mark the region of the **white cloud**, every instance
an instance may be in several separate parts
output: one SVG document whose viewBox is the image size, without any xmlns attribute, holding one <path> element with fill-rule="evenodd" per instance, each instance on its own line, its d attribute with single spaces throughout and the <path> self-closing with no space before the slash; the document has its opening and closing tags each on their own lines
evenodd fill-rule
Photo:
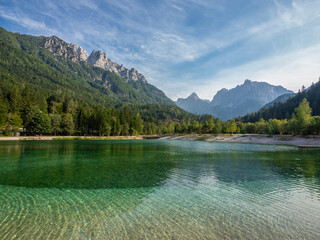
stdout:
<svg viewBox="0 0 320 240">
<path fill-rule="evenodd" d="M 206 80 L 206 84 L 203 86 L 198 86 L 195 90 L 202 97 L 212 99 L 216 92 L 222 88 L 232 88 L 239 84 L 243 83 L 245 79 L 250 79 L 254 81 L 263 81 L 275 85 L 281 85 L 296 92 L 303 86 L 301 85 L 310 86 L 312 82 L 316 82 L 319 80 L 320 72 L 320 45 L 319 45 L 286 54 L 245 64 L 240 66 L 221 70 L 215 77 Z"/>
<path fill-rule="evenodd" d="M 167 27 L 163 24 L 158 28 L 154 28 L 153 24 L 144 26 L 143 23 L 132 20 L 132 13 L 131 8 L 118 3 L 117 6 L 121 6 L 130 17 L 123 21 L 135 31 L 143 33 L 148 36 L 142 40 L 144 48 L 140 48 L 139 54 L 144 55 L 146 59 L 151 58 L 156 61 L 177 64 L 188 61 L 196 61 L 206 55 L 221 51 L 241 41 L 251 41 L 251 46 L 255 46 L 255 42 L 267 41 L 276 35 L 286 30 L 304 25 L 316 20 L 320 17 L 319 11 L 320 7 L 320 3 L 311 0 L 312 4 L 307 4 L 303 1 L 295 1 L 289 6 L 285 6 L 275 1 L 276 8 L 270 14 L 268 21 L 260 21 L 258 13 L 229 22 L 227 26 L 217 31 L 210 31 L 205 35 L 198 36 L 190 34 L 184 30 L 184 26 L 179 21 L 184 18 L 187 13 L 180 10 L 184 7 L 197 4 L 199 5 L 208 4 L 203 1 L 185 1 L 183 4 L 176 1 L 169 1 L 175 10 L 178 5 L 179 9 L 179 16 L 172 16 L 177 12 L 171 13 L 166 8 L 158 11 L 168 11 L 162 15 L 170 16 L 171 20 L 177 22 Z M 155 21 L 162 21 L 160 18 Z"/>
</svg>

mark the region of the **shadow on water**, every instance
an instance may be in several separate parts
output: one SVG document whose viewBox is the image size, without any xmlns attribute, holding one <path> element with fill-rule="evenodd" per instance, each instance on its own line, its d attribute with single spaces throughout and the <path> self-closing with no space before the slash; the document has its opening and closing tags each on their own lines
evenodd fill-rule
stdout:
<svg viewBox="0 0 320 240">
<path fill-rule="evenodd" d="M 6 185 L 41 188 L 84 188 L 89 189 L 112 188 L 128 188 L 153 187 L 161 185 L 168 176 L 170 170 L 175 166 L 175 162 L 172 156 L 168 152 L 168 146 L 153 144 L 143 144 L 142 142 L 130 141 L 123 142 L 103 141 L 56 141 L 46 142 L 42 141 L 40 142 L 26 142 L 0 145 L 0 184 Z"/>
</svg>

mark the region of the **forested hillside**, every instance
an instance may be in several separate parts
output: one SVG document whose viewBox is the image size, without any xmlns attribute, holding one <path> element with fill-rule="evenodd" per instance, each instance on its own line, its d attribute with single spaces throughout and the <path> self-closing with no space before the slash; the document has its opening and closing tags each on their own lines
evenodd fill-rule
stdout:
<svg viewBox="0 0 320 240">
<path fill-rule="evenodd" d="M 241 119 L 245 122 L 255 122 L 262 118 L 266 120 L 272 119 L 290 119 L 294 113 L 295 107 L 296 109 L 305 97 L 309 103 L 312 110 L 312 116 L 320 116 L 320 81 L 319 83 L 314 84 L 307 90 L 298 93 L 298 94 L 284 102 L 278 102 L 271 106 L 267 108 L 263 108 L 256 113 L 248 114 Z"/>
<path fill-rule="evenodd" d="M 90 65 L 83 61 L 76 61 L 77 56 L 73 50 L 62 40 L 55 37 L 37 37 L 8 32 L 0 27 L 0 69 L 2 74 L 9 74 L 21 84 L 24 84 L 29 87 L 43 92 L 47 97 L 57 91 L 62 91 L 67 95 L 81 101 L 106 105 L 113 106 L 124 103 L 145 104 L 151 104 L 153 103 L 174 105 L 174 103 L 160 90 L 146 82 L 142 82 L 126 81 L 116 74 Z M 48 50 L 48 42 L 51 43 L 50 47 L 60 49 L 60 56 Z"/>
</svg>

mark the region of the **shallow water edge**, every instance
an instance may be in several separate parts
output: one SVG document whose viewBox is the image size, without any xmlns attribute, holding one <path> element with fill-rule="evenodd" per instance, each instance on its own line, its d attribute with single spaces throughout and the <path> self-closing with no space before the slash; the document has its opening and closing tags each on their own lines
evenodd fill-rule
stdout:
<svg viewBox="0 0 320 240">
<path fill-rule="evenodd" d="M 156 135 L 122 136 L 110 136 L 106 137 L 92 136 L 39 136 L 17 137 L 0 137 L 0 141 L 9 141 L 32 140 L 136 140 L 151 139 L 174 140 L 202 141 L 215 142 L 243 143 L 259 144 L 282 145 L 296 146 L 304 148 L 320 148 L 320 136 L 316 135 L 277 135 L 255 134 L 217 134 L 219 135 L 205 134 L 201 135 L 197 134 L 192 135 L 180 135 L 160 136 Z"/>
</svg>

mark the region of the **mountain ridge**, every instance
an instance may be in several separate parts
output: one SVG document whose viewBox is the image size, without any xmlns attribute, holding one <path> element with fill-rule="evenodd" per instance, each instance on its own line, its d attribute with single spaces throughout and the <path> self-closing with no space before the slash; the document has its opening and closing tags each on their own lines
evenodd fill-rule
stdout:
<svg viewBox="0 0 320 240">
<path fill-rule="evenodd" d="M 253 81 L 246 79 L 243 84 L 230 89 L 223 88 L 217 92 L 210 102 L 202 99 L 192 100 L 190 96 L 184 99 L 180 97 L 176 102 L 176 104 L 183 109 L 192 113 L 205 114 L 210 114 L 223 120 L 228 120 L 236 117 L 243 116 L 249 113 L 257 111 L 266 104 L 272 101 L 276 98 L 283 94 L 289 93 L 293 93 L 292 91 L 288 90 L 281 86 L 275 86 L 268 83 L 264 82 Z"/>
<path fill-rule="evenodd" d="M 183 109 L 189 112 L 196 114 L 203 114 L 205 113 L 201 110 L 207 107 L 205 106 L 211 101 L 207 100 L 204 100 L 199 98 L 197 94 L 194 91 L 191 95 L 184 99 L 185 98 L 178 98 L 176 102 L 177 105 Z"/>
<path fill-rule="evenodd" d="M 47 37 L 43 47 L 52 52 L 56 56 L 61 56 L 69 59 L 74 62 L 84 61 L 88 63 L 89 65 L 102 68 L 103 69 L 114 73 L 118 75 L 127 81 L 131 80 L 138 81 L 147 82 L 146 78 L 140 73 L 136 69 L 132 68 L 130 70 L 122 65 L 112 61 L 108 58 L 107 54 L 99 50 L 92 50 L 90 56 L 85 49 L 73 42 L 71 44 L 64 41 L 55 36 Z M 73 51 L 72 55 L 69 51 Z"/>
</svg>

